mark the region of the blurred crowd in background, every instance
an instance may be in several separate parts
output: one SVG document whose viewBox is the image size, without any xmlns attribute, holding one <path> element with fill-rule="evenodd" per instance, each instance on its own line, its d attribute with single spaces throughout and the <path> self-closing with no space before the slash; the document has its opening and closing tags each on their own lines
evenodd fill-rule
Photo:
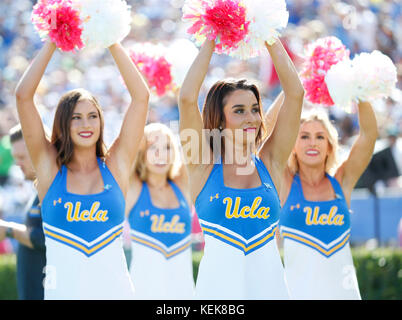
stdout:
<svg viewBox="0 0 402 320">
<path fill-rule="evenodd" d="M 390 57 L 398 68 L 397 88 L 391 98 L 373 102 L 377 115 L 380 134 L 376 150 L 391 145 L 398 172 L 402 173 L 402 142 L 400 138 L 402 131 L 402 40 L 402 2 L 398 0 L 285 0 L 290 14 L 288 27 L 283 31 L 281 39 L 299 71 L 303 60 L 303 49 L 306 44 L 324 36 L 337 36 L 350 51 L 351 55 L 379 50 Z M 18 121 L 15 104 L 14 90 L 20 78 L 42 43 L 31 22 L 31 12 L 36 0 L 1 0 L 0 5 L 0 212 L 0 218 L 19 221 L 19 215 L 24 213 L 23 209 L 33 190 L 32 185 L 23 181 L 23 174 L 14 166 L 7 133 Z M 36 102 L 45 123 L 51 131 L 55 108 L 61 95 L 68 90 L 79 87 L 87 89 L 97 97 L 105 112 L 105 142 L 111 143 L 119 131 L 123 113 L 128 105 L 129 97 L 112 58 L 106 49 L 86 49 L 77 53 L 64 53 L 59 51 L 53 58 L 37 91 Z M 177 39 L 190 39 L 185 26 L 181 21 L 184 0 L 126 0 L 132 8 L 132 30 L 122 44 L 128 48 L 136 42 L 162 43 L 167 46 Z M 207 91 L 216 80 L 226 77 L 245 77 L 253 79 L 257 82 L 262 93 L 264 109 L 268 109 L 272 101 L 280 91 L 280 86 L 268 54 L 245 61 L 222 55 L 214 55 L 200 98 L 201 107 Z M 148 122 L 161 122 L 168 125 L 177 132 L 179 115 L 177 105 L 177 91 L 160 97 L 152 96 Z M 338 130 L 341 144 L 346 155 L 358 130 L 357 114 L 348 114 L 336 107 L 327 109 Z M 400 176 L 382 182 L 385 187 L 402 190 L 402 180 Z"/>
</svg>

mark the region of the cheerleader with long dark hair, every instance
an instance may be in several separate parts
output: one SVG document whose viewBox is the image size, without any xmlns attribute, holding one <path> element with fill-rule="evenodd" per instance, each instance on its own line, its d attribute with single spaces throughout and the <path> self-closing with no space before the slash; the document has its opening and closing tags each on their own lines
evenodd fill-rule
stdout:
<svg viewBox="0 0 402 320">
<path fill-rule="evenodd" d="M 64 94 L 59 101 L 55 115 L 51 140 L 46 137 L 42 121 L 34 101 L 35 91 L 56 48 L 55 44 L 46 42 L 24 74 L 16 89 L 17 107 L 25 141 L 36 172 L 38 195 L 42 206 L 43 226 L 46 239 L 46 255 L 47 261 L 45 287 L 45 299 L 131 299 L 133 295 L 133 288 L 128 272 L 121 239 L 124 218 L 125 198 L 129 183 L 128 174 L 136 155 L 145 125 L 148 107 L 149 90 L 141 75 L 120 43 L 112 44 L 109 49 L 119 69 L 131 98 L 131 102 L 125 114 L 120 133 L 108 151 L 103 142 L 103 134 L 104 122 L 102 110 L 94 96 L 83 89 L 75 89 Z"/>
</svg>

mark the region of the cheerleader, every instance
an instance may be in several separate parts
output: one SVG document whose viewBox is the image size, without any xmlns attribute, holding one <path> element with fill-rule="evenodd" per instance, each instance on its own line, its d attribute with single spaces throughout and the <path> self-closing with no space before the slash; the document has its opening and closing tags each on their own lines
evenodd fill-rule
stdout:
<svg viewBox="0 0 402 320">
<path fill-rule="evenodd" d="M 127 198 L 126 214 L 129 222 L 132 247 L 132 256 L 130 270 L 131 277 L 136 290 L 135 299 L 159 299 L 166 300 L 171 299 L 180 300 L 193 298 L 194 290 L 194 285 L 192 265 L 190 196 L 188 190 L 188 180 L 186 168 L 182 163 L 178 143 L 172 131 L 165 125 L 158 123 L 152 123 L 145 127 L 143 143 L 141 147 L 131 174 Z"/>
<path fill-rule="evenodd" d="M 346 160 L 338 168 L 338 135 L 335 128 L 330 122 L 326 113 L 314 111 L 309 115 L 302 118 L 299 132 L 285 174 L 281 192 L 281 199 L 283 206 L 280 217 L 280 231 L 283 238 L 285 274 L 291 298 L 296 299 L 361 299 L 349 244 L 350 232 L 350 205 L 352 190 L 371 159 L 377 135 L 376 117 L 369 102 L 359 101 L 358 109 L 360 132 Z"/>
<path fill-rule="evenodd" d="M 246 80 L 227 79 L 216 82 L 209 91 L 201 115 L 197 104 L 199 92 L 207 71 L 215 46 L 215 41 L 206 40 L 186 76 L 179 95 L 180 129 L 184 149 L 187 135 L 198 140 L 191 142 L 198 148 L 193 148 L 185 154 L 189 172 L 191 197 L 194 203 L 205 238 L 204 254 L 200 264 L 196 286 L 196 297 L 202 299 L 288 299 L 288 293 L 285 283 L 283 267 L 276 243 L 274 239 L 279 217 L 280 204 L 277 190 L 280 189 L 284 170 L 298 132 L 304 91 L 294 66 L 279 40 L 271 45 L 265 45 L 275 65 L 284 93 L 283 101 L 276 126 L 268 139 L 264 139 L 265 129 L 259 91 L 255 85 Z M 220 140 L 211 135 L 208 138 L 208 132 L 218 132 L 218 137 L 230 137 Z M 235 154 L 244 155 L 245 150 L 247 154 L 243 159 Z M 222 148 L 216 148 L 220 143 Z"/>
<path fill-rule="evenodd" d="M 117 42 L 108 48 L 120 71 L 131 97 L 131 102 L 126 112 L 119 136 L 107 151 L 103 142 L 103 113 L 96 99 L 88 92 L 83 89 L 75 89 L 64 94 L 59 101 L 55 115 L 51 140 L 47 139 L 41 119 L 34 101 L 35 92 L 56 47 L 52 42 L 46 42 L 22 77 L 16 89 L 17 108 L 25 140 L 36 172 L 38 196 L 42 204 L 43 227 L 46 239 L 46 257 L 47 261 L 45 285 L 45 299 L 132 299 L 134 293 L 124 254 L 121 237 L 124 219 L 125 197 L 130 182 L 127 175 L 135 158 L 143 132 L 147 115 L 149 92 L 146 84 L 122 46 Z"/>
</svg>

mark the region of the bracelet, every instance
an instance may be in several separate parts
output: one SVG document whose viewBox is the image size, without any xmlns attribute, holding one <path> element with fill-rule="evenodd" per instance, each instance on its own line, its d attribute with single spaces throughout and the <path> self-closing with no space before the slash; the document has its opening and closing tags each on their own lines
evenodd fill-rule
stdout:
<svg viewBox="0 0 402 320">
<path fill-rule="evenodd" d="M 13 228 L 12 227 L 8 227 L 6 230 L 6 233 L 5 234 L 7 238 L 14 238 Z"/>
</svg>

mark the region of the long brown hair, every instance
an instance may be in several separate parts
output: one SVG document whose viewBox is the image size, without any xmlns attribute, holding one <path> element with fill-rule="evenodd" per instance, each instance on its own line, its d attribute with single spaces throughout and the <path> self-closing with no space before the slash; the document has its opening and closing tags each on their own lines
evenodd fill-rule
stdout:
<svg viewBox="0 0 402 320">
<path fill-rule="evenodd" d="M 217 81 L 210 89 L 207 95 L 203 108 L 202 114 L 204 129 L 214 130 L 215 129 L 219 129 L 224 120 L 224 113 L 223 111 L 226 97 L 231 93 L 237 90 L 249 90 L 253 92 L 259 104 L 259 112 L 261 119 L 261 126 L 256 138 L 255 143 L 256 147 L 258 147 L 265 137 L 266 133 L 266 128 L 262 111 L 262 105 L 260 93 L 256 85 L 246 79 L 237 79 L 229 78 L 223 80 Z M 211 149 L 213 149 L 213 140 L 211 136 L 210 143 Z"/>
<path fill-rule="evenodd" d="M 51 144 L 57 149 L 57 156 L 56 160 L 59 168 L 63 165 L 67 165 L 70 161 L 74 152 L 70 131 L 70 127 L 73 113 L 76 105 L 79 101 L 86 100 L 90 100 L 97 109 L 100 119 L 100 135 L 96 145 L 96 156 L 101 158 L 105 157 L 107 150 L 103 140 L 104 121 L 103 112 L 96 98 L 89 92 L 83 89 L 74 89 L 64 94 L 59 101 L 54 118 L 51 140 Z"/>
</svg>

